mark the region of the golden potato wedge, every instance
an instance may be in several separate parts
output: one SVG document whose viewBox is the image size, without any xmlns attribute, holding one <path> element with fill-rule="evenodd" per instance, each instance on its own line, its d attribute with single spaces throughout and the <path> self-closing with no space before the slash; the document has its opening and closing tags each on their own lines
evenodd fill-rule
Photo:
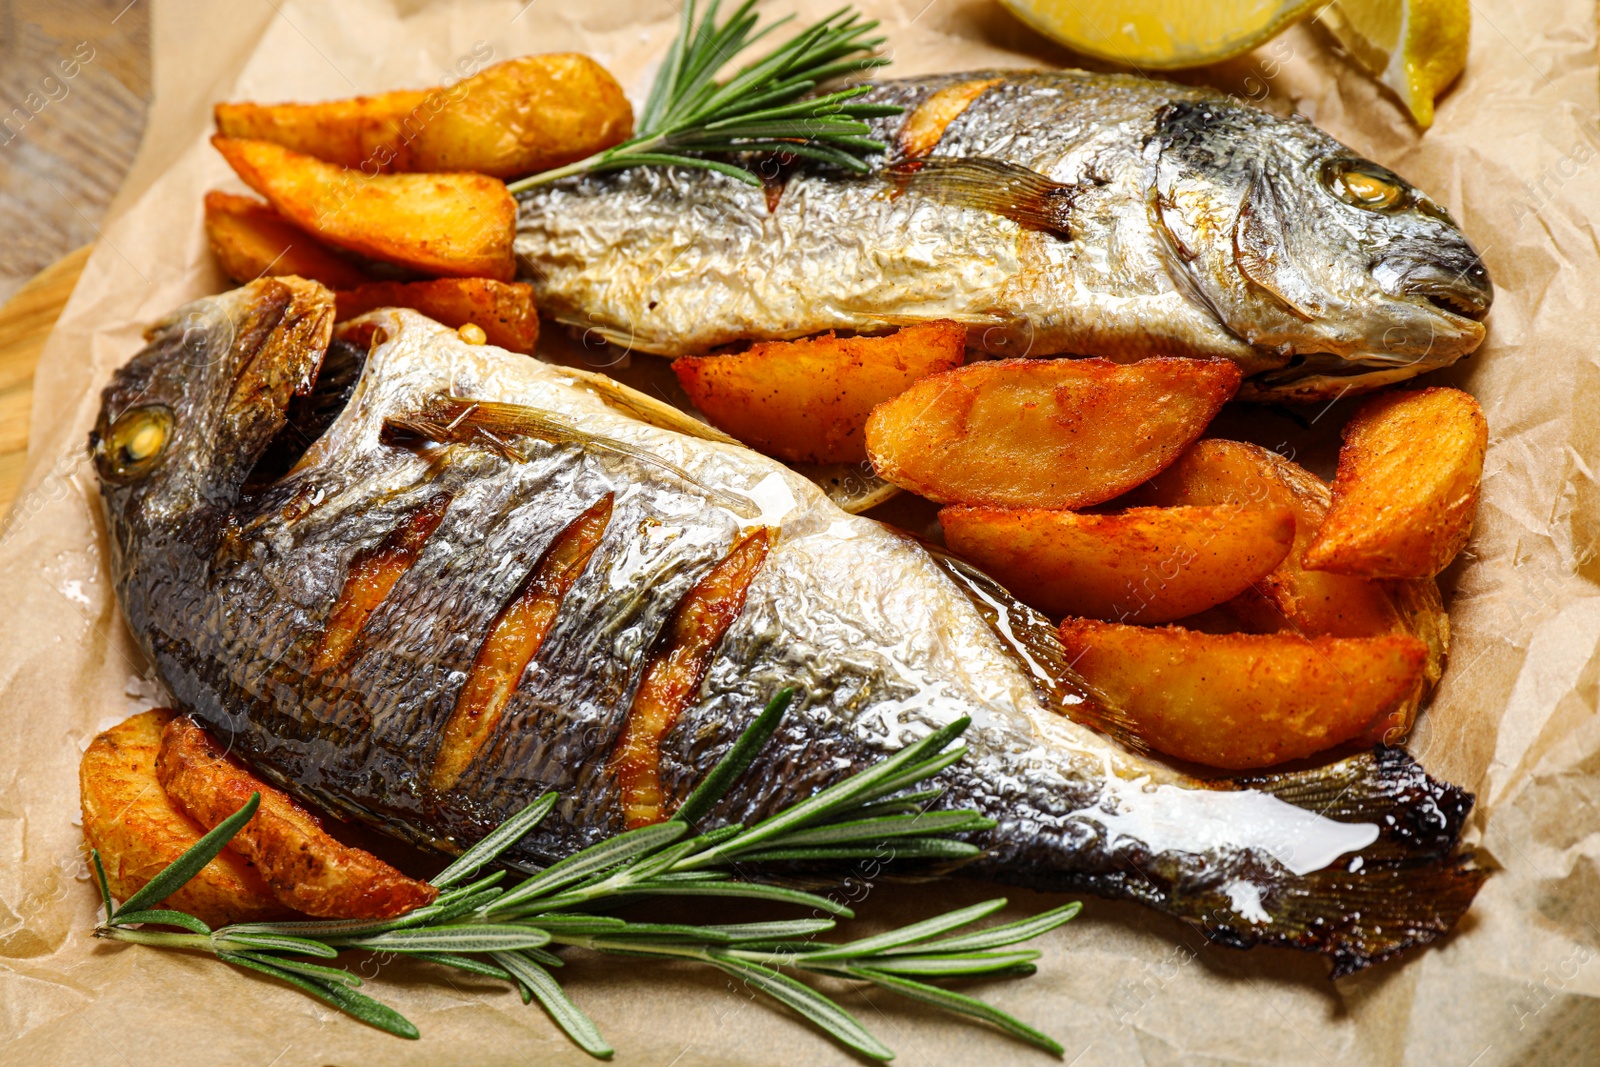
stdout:
<svg viewBox="0 0 1600 1067">
<path fill-rule="evenodd" d="M 455 329 L 472 322 L 483 329 L 488 343 L 514 351 L 531 354 L 537 344 L 539 323 L 532 287 L 526 283 L 508 283 L 480 278 L 452 278 L 415 282 L 374 282 L 335 292 L 339 320 L 351 318 L 380 307 L 409 307 Z"/>
<path fill-rule="evenodd" d="M 1153 749 L 1187 760 L 1229 770 L 1253 769 L 1308 756 L 1359 736 L 1406 698 L 1421 676 L 1428 651 L 1422 641 L 1403 633 L 1361 638 L 1304 637 L 1294 634 L 1208 634 L 1176 627 L 1149 628 L 1068 618 L 1060 627 L 1069 662 L 1092 684 L 1118 703 Z"/>
<path fill-rule="evenodd" d="M 375 920 L 397 916 L 433 901 L 438 891 L 431 886 L 408 877 L 366 851 L 339 843 L 324 831 L 318 819 L 278 789 L 264 783 L 231 760 L 192 718 L 176 716 L 163 727 L 155 773 L 170 797 L 191 817 L 209 829 L 240 809 L 256 791 L 262 795 L 258 812 L 231 841 L 228 848 L 251 860 L 279 902 L 315 917 Z"/>
<path fill-rule="evenodd" d="M 833 333 L 796 341 L 760 343 L 737 354 L 679 358 L 672 367 L 692 402 L 715 425 L 758 451 L 794 463 L 851 463 L 866 459 L 864 426 L 874 407 L 906 390 L 917 379 L 961 365 L 968 331 L 959 323 L 945 320 L 907 327 L 884 337 L 837 338 Z"/>
<path fill-rule="evenodd" d="M 1231 361 L 1153 358 L 1122 366 L 1102 359 L 1005 360 L 976 363 L 922 379 L 900 395 L 875 407 L 866 427 L 867 451 L 880 477 L 937 502 L 1010 507 L 1076 508 L 1105 501 L 1143 482 L 1172 462 L 1202 431 L 1240 384 L 1240 370 Z"/>
<path fill-rule="evenodd" d="M 1379 395 L 1364 403 L 1345 427 L 1329 513 L 1305 549 L 1304 564 L 1308 569 L 1372 578 L 1429 578 L 1443 570 L 1466 544 L 1474 520 L 1488 436 L 1487 423 L 1476 399 L 1457 389 L 1434 387 Z"/>
<path fill-rule="evenodd" d="M 241 285 L 265 276 L 298 275 L 337 289 L 358 286 L 370 280 L 369 274 L 278 214 L 268 205 L 253 198 L 212 190 L 204 197 L 204 219 L 208 241 L 225 275 Z"/>
<path fill-rule="evenodd" d="M 620 143 L 632 135 L 633 120 L 630 106 L 618 82 L 593 59 L 575 52 L 523 56 L 494 65 L 451 86 L 422 90 L 405 90 L 315 104 L 226 103 L 215 106 L 216 130 L 225 137 L 265 141 L 370 175 L 395 172 L 470 171 L 505 179 L 566 165 Z"/>
<path fill-rule="evenodd" d="M 138 714 L 95 737 L 80 760 L 80 782 L 83 830 L 89 846 L 99 851 L 113 897 L 119 901 L 128 899 L 199 840 L 207 830 L 184 813 L 162 788 L 155 772 L 162 731 L 176 713 L 163 708 Z M 280 903 L 249 860 L 225 849 L 160 905 L 193 914 L 214 927 L 231 923 L 282 919 L 292 914 Z"/>
<path fill-rule="evenodd" d="M 516 204 L 501 181 L 478 174 L 458 173 L 364 175 L 264 141 L 240 140 L 217 136 L 211 141 L 245 183 L 268 200 L 280 215 L 331 245 L 433 275 L 483 277 L 509 282 L 514 271 L 511 247 Z"/>
<path fill-rule="evenodd" d="M 1132 509 L 1116 514 L 1085 514 L 1051 509 L 1001 509 L 967 506 L 945 507 L 938 515 L 948 548 L 984 569 L 1025 602 L 1054 617 L 1069 615 L 1124 622 L 1151 623 L 1174 621 L 1229 600 L 1272 571 L 1290 550 L 1295 528 L 1292 512 L 1282 505 L 1240 506 L 1217 505 Z"/>
<path fill-rule="evenodd" d="M 1424 674 L 1409 698 L 1396 707 L 1392 718 L 1376 727 L 1371 739 L 1398 743 L 1408 731 L 1422 700 L 1441 676 L 1448 645 L 1448 622 L 1437 585 L 1433 580 L 1376 581 L 1305 569 L 1301 559 L 1306 546 L 1326 515 L 1331 494 L 1323 481 L 1291 461 L 1257 445 L 1212 438 L 1198 442 L 1165 471 L 1124 498 L 1127 504 L 1152 506 L 1269 504 L 1288 507 L 1295 515 L 1295 541 L 1285 559 L 1269 574 L 1223 606 L 1247 629 L 1259 633 L 1287 631 L 1307 636 L 1358 637 L 1395 633 L 1412 634 L 1429 648 Z"/>
</svg>

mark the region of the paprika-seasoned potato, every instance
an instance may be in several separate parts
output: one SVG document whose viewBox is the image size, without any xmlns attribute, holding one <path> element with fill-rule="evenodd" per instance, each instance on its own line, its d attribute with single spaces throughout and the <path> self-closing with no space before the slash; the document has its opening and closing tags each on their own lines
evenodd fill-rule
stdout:
<svg viewBox="0 0 1600 1067">
<path fill-rule="evenodd" d="M 438 894 L 432 886 L 408 877 L 366 851 L 341 844 L 326 833 L 317 818 L 279 790 L 261 781 L 230 759 L 198 724 L 186 716 L 174 718 L 163 727 L 155 774 L 168 795 L 191 817 L 209 829 L 239 810 L 258 791 L 261 797 L 257 813 L 234 837 L 227 848 L 251 860 L 279 902 L 313 916 L 348 919 L 392 918 L 431 902 Z"/>
<path fill-rule="evenodd" d="M 366 271 L 329 249 L 310 234 L 289 222 L 266 204 L 253 198 L 212 190 L 204 197 L 204 220 L 208 241 L 223 271 L 231 280 L 243 284 L 264 276 L 298 275 L 336 289 L 358 286 L 371 279 Z"/>
<path fill-rule="evenodd" d="M 432 275 L 486 277 L 509 282 L 514 271 L 511 247 L 516 205 L 501 181 L 480 174 L 456 173 L 366 175 L 358 170 L 345 169 L 264 141 L 216 137 L 211 141 L 245 183 L 268 200 L 281 216 L 332 245 Z"/>
<path fill-rule="evenodd" d="M 1306 568 L 1371 578 L 1429 578 L 1446 568 L 1469 538 L 1476 510 L 1487 441 L 1487 424 L 1477 400 L 1460 390 L 1436 387 L 1381 395 L 1366 401 L 1345 426 L 1330 510 L 1304 552 Z"/>
<path fill-rule="evenodd" d="M 90 847 L 99 850 L 112 894 L 119 901 L 126 900 L 196 843 L 207 830 L 184 813 L 162 788 L 155 772 L 162 731 L 176 712 L 162 708 L 135 715 L 94 738 L 79 763 L 83 831 Z M 231 923 L 279 919 L 289 916 L 250 861 L 225 848 L 188 882 L 159 905 L 193 914 L 214 927 Z"/>
<path fill-rule="evenodd" d="M 631 107 L 617 81 L 591 58 L 574 52 L 519 57 L 500 63 L 451 86 L 424 90 L 405 90 L 314 104 L 223 103 L 214 108 L 218 132 L 227 137 L 267 141 L 369 175 L 394 172 L 471 171 L 505 179 L 562 166 L 613 146 L 632 136 Z"/>
<path fill-rule="evenodd" d="M 1210 438 L 1197 443 L 1165 471 L 1124 498 L 1126 504 L 1160 506 L 1238 504 L 1287 506 L 1295 515 L 1296 538 L 1287 556 L 1273 571 L 1224 606 L 1246 629 L 1261 633 L 1285 631 L 1310 636 L 1356 637 L 1405 632 L 1421 639 L 1429 649 L 1425 669 L 1410 698 L 1398 705 L 1390 719 L 1375 727 L 1370 739 L 1398 743 L 1408 731 L 1422 699 L 1441 676 L 1448 643 L 1448 623 L 1437 584 L 1431 579 L 1404 581 L 1375 581 L 1305 569 L 1301 554 L 1328 512 L 1329 488 L 1318 478 L 1291 461 L 1257 445 Z"/>
<path fill-rule="evenodd" d="M 1025 602 L 1055 617 L 1069 615 L 1136 623 L 1170 622 L 1229 600 L 1272 571 L 1289 551 L 1296 530 L 1292 513 L 1285 505 L 1225 505 L 1136 508 L 1116 514 L 1086 514 L 1050 509 L 1003 509 L 962 506 L 945 507 L 939 517 L 947 545 L 985 570 Z"/>
<path fill-rule="evenodd" d="M 1115 701 L 1152 748 L 1180 758 L 1229 770 L 1254 769 L 1309 755 L 1360 736 L 1406 698 L 1421 677 L 1428 651 L 1422 641 L 1405 633 L 1359 638 L 1305 637 L 1295 634 L 1208 634 L 1176 627 L 1148 628 L 1070 618 L 1060 628 L 1068 660 L 1092 685 Z"/>
<path fill-rule="evenodd" d="M 445 325 L 458 328 L 470 322 L 483 328 L 488 343 L 514 351 L 532 354 L 538 340 L 539 324 L 532 286 L 526 283 L 507 283 L 481 278 L 453 278 L 414 282 L 375 282 L 336 292 L 337 318 L 348 319 L 380 307 L 409 307 Z"/>
<path fill-rule="evenodd" d="M 1076 508 L 1105 501 L 1141 483 L 1171 463 L 1202 431 L 1240 384 L 1239 367 L 1226 360 L 1194 360 L 1161 357 L 1122 366 L 1102 359 L 1003 360 L 979 362 L 926 378 L 874 409 L 865 429 L 869 456 L 880 477 L 939 503 L 961 503 L 1008 507 Z"/>
<path fill-rule="evenodd" d="M 866 459 L 864 426 L 874 407 L 904 391 L 919 378 L 961 365 L 967 329 L 959 323 L 944 320 L 911 326 L 884 337 L 838 338 L 833 334 L 793 341 L 760 343 L 741 353 L 676 359 L 672 367 L 693 403 L 716 426 L 757 450 L 789 462 L 848 463 Z"/>
</svg>

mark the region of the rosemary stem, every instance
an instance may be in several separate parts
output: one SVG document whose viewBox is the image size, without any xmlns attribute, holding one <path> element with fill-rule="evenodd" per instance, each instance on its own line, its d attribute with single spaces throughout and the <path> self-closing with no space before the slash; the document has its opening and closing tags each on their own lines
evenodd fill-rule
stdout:
<svg viewBox="0 0 1600 1067">
<path fill-rule="evenodd" d="M 508 184 L 507 191 L 513 196 L 544 184 L 548 184 L 566 177 L 587 173 L 599 164 L 623 156 L 649 153 L 667 145 L 668 138 L 666 134 L 660 134 L 637 142 L 629 142 L 602 151 L 564 166 L 537 173 Z"/>
<path fill-rule="evenodd" d="M 102 925 L 95 929 L 94 936 L 152 946 L 174 948 L 191 948 L 214 952 L 215 948 L 210 937 L 202 934 L 168 932 Z"/>
</svg>

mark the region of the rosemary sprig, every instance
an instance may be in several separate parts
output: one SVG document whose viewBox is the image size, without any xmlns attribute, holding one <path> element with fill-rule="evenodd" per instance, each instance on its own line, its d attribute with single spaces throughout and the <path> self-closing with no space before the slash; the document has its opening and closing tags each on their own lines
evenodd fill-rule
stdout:
<svg viewBox="0 0 1600 1067">
<path fill-rule="evenodd" d="M 441 891 L 433 903 L 396 919 L 377 921 L 324 920 L 234 924 L 214 930 L 192 914 L 151 908 L 196 875 L 255 814 L 257 795 L 120 906 L 114 906 L 97 851 L 90 854 L 107 914 L 94 935 L 148 946 L 207 951 L 223 961 L 279 979 L 381 1030 L 412 1039 L 419 1033 L 401 1014 L 359 991 L 360 977 L 323 962 L 355 949 L 404 955 L 512 984 L 526 1003 L 536 1000 L 577 1045 L 601 1059 L 613 1054 L 590 1018 L 568 997 L 551 972 L 566 962 L 553 951 L 575 946 L 601 953 L 698 962 L 721 970 L 793 1009 L 842 1044 L 870 1058 L 889 1059 L 893 1053 L 840 1005 L 794 976 L 799 973 L 868 982 L 913 1000 L 988 1023 L 1014 1037 L 1059 1055 L 1057 1041 L 983 1001 L 932 983 L 942 978 L 1019 977 L 1034 973 L 1038 951 L 1011 948 L 1071 920 L 1080 908 L 1075 902 L 1017 923 L 957 933 L 1006 906 L 1005 899 L 991 900 L 870 937 L 839 943 L 817 940 L 854 912 L 826 896 L 773 882 L 742 880 L 770 861 L 859 859 L 964 861 L 979 853 L 974 845 L 945 836 L 994 826 L 975 811 L 928 811 L 941 790 L 916 788 L 960 757 L 964 718 L 931 734 L 898 753 L 750 827 L 730 825 L 697 834 L 694 825 L 720 801 L 774 732 L 794 693 L 785 688 L 768 704 L 670 821 L 616 835 L 508 886 L 505 870 L 479 873 L 549 814 L 556 795 L 543 795 L 468 850 L 431 881 Z M 640 923 L 593 910 L 657 895 L 757 898 L 809 907 L 817 917 L 741 924 Z"/>
<path fill-rule="evenodd" d="M 713 0 L 697 23 L 693 0 L 683 3 L 680 30 L 660 68 L 632 139 L 582 160 L 508 184 L 513 195 L 565 177 L 645 165 L 675 165 L 714 170 L 756 186 L 761 180 L 747 168 L 710 157 L 774 151 L 824 161 L 862 173 L 869 168 L 859 157 L 886 148 L 872 138 L 865 119 L 898 114 L 901 107 L 850 102 L 871 90 L 869 86 L 856 86 L 812 97 L 805 96 L 823 82 L 888 64 L 889 58 L 873 52 L 885 39 L 869 36 L 879 22 L 861 20 L 848 6 L 819 21 L 725 81 L 715 81 L 716 74 L 739 53 L 791 19 L 789 15 L 757 31 L 756 0 L 746 0 L 720 27 L 715 21 L 720 0 Z"/>
</svg>

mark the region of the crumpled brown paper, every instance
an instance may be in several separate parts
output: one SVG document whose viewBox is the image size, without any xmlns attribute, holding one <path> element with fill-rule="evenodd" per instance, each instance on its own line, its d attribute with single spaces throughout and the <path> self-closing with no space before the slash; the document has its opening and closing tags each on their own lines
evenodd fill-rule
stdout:
<svg viewBox="0 0 1600 1067">
<path fill-rule="evenodd" d="M 1581 0 L 1489 0 L 1473 7 L 1471 64 L 1425 136 L 1313 28 L 1299 27 L 1243 58 L 1185 77 L 1308 115 L 1337 137 L 1408 176 L 1448 206 L 1483 251 L 1498 289 L 1485 347 L 1433 381 L 1464 386 L 1483 401 L 1492 434 L 1477 530 L 1465 557 L 1444 576 L 1455 636 L 1448 673 L 1411 746 L 1433 773 L 1478 791 L 1472 830 L 1484 864 L 1498 869 L 1453 937 L 1408 959 L 1332 984 L 1320 960 L 1282 951 L 1239 952 L 1212 946 L 1183 925 L 1132 906 L 1089 899 L 1083 916 L 1044 940 L 1038 976 L 977 990 L 1062 1040 L 1072 1065 L 1193 1063 L 1542 1064 L 1592 1062 L 1600 1035 L 1600 587 L 1600 359 L 1600 241 L 1589 218 L 1600 194 L 1595 8 Z M 418 1043 L 382 1035 L 282 986 L 199 957 L 92 940 L 97 900 L 79 851 L 76 762 L 94 732 L 161 699 L 121 622 L 104 571 L 96 489 L 82 449 L 106 376 L 138 348 L 141 326 L 183 301 L 222 288 L 200 230 L 201 193 L 235 181 L 207 143 L 210 103 L 223 99 L 314 99 L 437 82 L 484 43 L 497 59 L 534 51 L 582 49 L 615 71 L 637 102 L 676 25 L 671 5 L 632 0 L 289 3 L 157 3 L 154 18 L 156 101 L 144 147 L 38 370 L 27 489 L 0 531 L 0 737 L 0 1063 L 25 1064 L 483 1064 L 590 1062 L 539 1013 L 500 985 L 391 962 L 371 988 L 421 1027 Z M 849 1057 L 785 1011 L 706 970 L 577 957 L 562 977 L 628 1063 L 852 1063 Z M 983 0 L 905 0 L 860 5 L 883 19 L 899 73 L 1075 62 Z M 839 987 L 841 999 L 908 1063 L 1047 1062 L 1042 1053 L 883 995 Z M 1347 405 L 1300 412 L 1310 430 L 1271 410 L 1232 416 L 1228 430 L 1291 449 L 1324 471 Z M 864 929 L 996 895 L 995 886 L 958 882 L 877 887 L 856 905 Z M 1007 889 L 1013 916 L 1037 911 L 1058 898 Z M 834 0 L 798 4 L 802 18 L 823 15 Z"/>
</svg>

